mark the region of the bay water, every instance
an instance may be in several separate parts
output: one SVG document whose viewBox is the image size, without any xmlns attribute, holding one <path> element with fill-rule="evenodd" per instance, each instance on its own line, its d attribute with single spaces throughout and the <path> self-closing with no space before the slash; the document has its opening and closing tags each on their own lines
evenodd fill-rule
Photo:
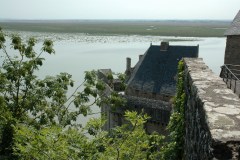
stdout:
<svg viewBox="0 0 240 160">
<path fill-rule="evenodd" d="M 163 37 L 157 36 L 119 35 L 99 36 L 95 36 L 84 34 L 54 34 L 30 32 L 19 32 L 19 34 L 26 39 L 30 36 L 36 37 L 39 42 L 36 49 L 40 50 L 41 44 L 45 38 L 54 40 L 54 48 L 56 53 L 53 55 L 43 54 L 45 60 L 43 65 L 37 74 L 41 78 L 49 75 L 53 76 L 61 72 L 66 72 L 72 75 L 76 86 L 82 82 L 84 78 L 84 72 L 86 71 L 102 69 L 112 69 L 113 72 L 122 73 L 125 71 L 126 65 L 126 57 L 130 57 L 132 60 L 132 67 L 137 63 L 140 54 L 144 54 L 149 47 L 151 42 L 154 45 L 160 45 L 161 40 L 168 40 L 171 45 L 199 45 L 199 55 L 214 73 L 218 75 L 220 74 L 220 66 L 223 65 L 226 40 L 226 37 L 216 38 L 183 37 Z M 84 125 L 89 118 L 94 117 L 99 117 L 101 114 L 95 114 L 87 117 L 80 117 L 78 120 Z M 97 113 L 101 110 L 97 106 L 93 106 L 93 113 Z M 70 89 L 69 94 L 75 89 Z M 10 34 L 11 30 L 7 33 Z"/>
</svg>

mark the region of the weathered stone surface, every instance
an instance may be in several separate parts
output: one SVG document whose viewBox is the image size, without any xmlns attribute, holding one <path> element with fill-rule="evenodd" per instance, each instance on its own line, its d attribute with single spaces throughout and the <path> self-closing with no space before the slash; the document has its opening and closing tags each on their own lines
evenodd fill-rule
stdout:
<svg viewBox="0 0 240 160">
<path fill-rule="evenodd" d="M 227 64 L 240 65 L 240 35 L 230 35 L 232 36 L 227 36 L 227 38 L 225 54 L 224 64 Z"/>
<path fill-rule="evenodd" d="M 226 84 L 207 67 L 201 59 L 191 58 L 184 58 L 185 68 L 185 89 L 187 96 L 187 104 L 185 110 L 186 127 L 185 140 L 185 159 L 239 159 L 240 129 L 240 100 L 237 95 L 233 93 L 233 91 L 227 88 Z"/>
</svg>

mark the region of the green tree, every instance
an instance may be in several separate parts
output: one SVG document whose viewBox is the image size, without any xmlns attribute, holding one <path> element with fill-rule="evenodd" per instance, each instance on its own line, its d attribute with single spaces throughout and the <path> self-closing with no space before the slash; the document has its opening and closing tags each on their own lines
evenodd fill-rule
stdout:
<svg viewBox="0 0 240 160">
<path fill-rule="evenodd" d="M 0 140 L 1 146 L 0 151 L 0 155 L 5 155 L 10 159 L 83 159 L 158 159 L 159 155 L 159 146 L 162 141 L 163 137 L 157 134 L 147 135 L 143 126 L 147 119 L 147 115 L 139 115 L 135 112 L 126 112 L 126 119 L 130 122 L 114 129 L 109 133 L 101 130 L 104 123 L 104 119 L 91 119 L 84 128 L 77 122 L 77 117 L 81 114 L 85 116 L 91 113 L 91 106 L 95 104 L 99 106 L 108 104 L 113 107 L 121 107 L 124 103 L 124 99 L 114 92 L 109 96 L 105 97 L 105 92 L 106 84 L 97 78 L 95 71 L 86 72 L 83 83 L 79 84 L 71 95 L 67 97 L 68 88 L 75 85 L 69 73 L 61 73 L 56 76 L 49 76 L 43 79 L 39 79 L 35 73 L 43 64 L 44 60 L 41 56 L 45 53 L 51 54 L 55 53 L 53 49 L 53 42 L 50 40 L 44 40 L 40 54 L 33 50 L 37 42 L 34 38 L 29 38 L 25 43 L 18 34 L 11 36 L 11 43 L 10 47 L 5 46 L 6 36 L 0 28 L 0 44 L 1 56 L 0 79 Z M 13 47 L 14 52 L 7 52 Z M 123 77 L 121 74 L 120 78 L 123 82 Z"/>
<path fill-rule="evenodd" d="M 29 38 L 25 43 L 18 34 L 11 37 L 11 47 L 16 51 L 14 52 L 8 53 L 8 49 L 5 45 L 6 40 L 6 36 L 0 29 L 0 48 L 3 54 L 0 71 L 0 82 L 1 80 L 0 88 L 1 112 L 7 112 L 1 114 L 1 119 L 3 119 L 1 127 L 1 154 L 12 154 L 12 149 L 14 126 L 21 123 L 27 126 L 31 126 L 37 129 L 40 129 L 45 126 L 58 125 L 63 128 L 74 123 L 79 115 L 82 114 L 85 116 L 91 111 L 90 107 L 96 103 L 101 104 L 101 95 L 104 94 L 105 84 L 98 79 L 94 71 L 86 72 L 84 82 L 78 86 L 71 96 L 68 98 L 66 94 L 69 87 L 73 87 L 75 83 L 71 79 L 71 75 L 67 73 L 61 73 L 58 75 L 53 77 L 49 76 L 44 79 L 38 79 L 35 73 L 43 63 L 44 59 L 41 56 L 44 52 L 50 54 L 54 54 L 53 43 L 51 40 L 45 40 L 39 54 L 33 49 L 37 41 L 33 38 Z M 75 109 L 68 109 L 74 105 Z M 78 90 L 83 87 L 82 91 Z M 93 102 L 89 100 L 93 98 Z"/>
<path fill-rule="evenodd" d="M 57 160 L 63 160 L 67 159 L 71 160 L 82 159 L 106 160 L 107 159 L 120 160 L 159 159 L 160 157 L 159 147 L 163 140 L 163 137 L 155 133 L 151 135 L 146 134 L 143 127 L 148 117 L 145 115 L 139 115 L 135 112 L 131 112 L 127 111 L 125 116 L 129 123 L 115 128 L 109 133 L 101 130 L 101 128 L 104 122 L 100 119 L 91 119 L 86 128 L 79 130 L 73 127 L 64 130 L 56 126 L 51 126 L 43 128 L 39 130 L 33 127 L 25 126 L 21 125 L 16 128 L 14 153 L 21 159 L 27 160 L 36 159 L 43 160 L 48 159 Z M 83 132 L 87 130 L 93 137 L 89 139 Z"/>
</svg>

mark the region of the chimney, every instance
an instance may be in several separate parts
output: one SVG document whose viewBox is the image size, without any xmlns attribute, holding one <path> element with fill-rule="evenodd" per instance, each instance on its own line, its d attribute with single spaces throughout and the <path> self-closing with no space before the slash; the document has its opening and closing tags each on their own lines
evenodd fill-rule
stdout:
<svg viewBox="0 0 240 160">
<path fill-rule="evenodd" d="M 139 55 L 139 60 L 142 60 L 140 59 L 144 56 L 143 55 Z"/>
<path fill-rule="evenodd" d="M 130 71 L 131 69 L 131 58 L 127 57 L 126 60 L 126 71 Z"/>
<path fill-rule="evenodd" d="M 167 51 L 169 46 L 169 42 L 163 41 L 161 42 L 160 51 Z"/>
</svg>

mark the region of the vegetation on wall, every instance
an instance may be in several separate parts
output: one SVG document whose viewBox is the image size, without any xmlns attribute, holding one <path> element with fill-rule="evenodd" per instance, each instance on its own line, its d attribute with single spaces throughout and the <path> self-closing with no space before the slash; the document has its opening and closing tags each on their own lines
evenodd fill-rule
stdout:
<svg viewBox="0 0 240 160">
<path fill-rule="evenodd" d="M 184 65 L 182 60 L 180 60 L 178 66 L 178 72 L 177 89 L 177 93 L 174 99 L 174 105 L 173 112 L 170 118 L 170 121 L 167 128 L 168 128 L 170 134 L 169 137 L 169 142 L 168 142 L 161 148 L 162 154 L 161 154 L 163 159 L 174 160 L 179 160 L 183 159 L 184 149 L 183 150 L 184 142 L 185 125 L 184 120 L 184 107 L 186 100 L 186 96 L 184 90 Z"/>
<path fill-rule="evenodd" d="M 25 42 L 17 35 L 12 35 L 10 46 L 6 46 L 6 42 L 7 38 L 0 28 L 0 51 L 1 55 L 0 68 L 0 159 L 20 159 L 29 160 L 35 159 L 42 160 L 49 159 L 53 160 L 70 159 L 115 159 L 119 160 L 136 159 L 159 159 L 160 155 L 159 148 L 164 138 L 156 133 L 149 135 L 144 131 L 144 124 L 148 118 L 145 114 L 138 115 L 136 112 L 126 112 L 125 116 L 128 123 L 115 128 L 110 132 L 106 132 L 101 129 L 106 120 L 99 118 L 91 118 L 84 128 L 78 118 L 81 115 L 86 116 L 91 113 L 91 106 L 96 105 L 100 106 L 104 104 L 108 104 L 114 106 L 123 104 L 124 100 L 114 92 L 108 97 L 104 96 L 106 84 L 97 78 L 95 71 L 86 72 L 84 82 L 78 85 L 73 93 L 67 96 L 68 88 L 73 87 L 77 84 L 71 79 L 71 75 L 67 73 L 61 73 L 56 76 L 49 76 L 43 79 L 39 79 L 35 72 L 43 65 L 44 59 L 41 55 L 46 54 L 54 54 L 53 43 L 51 40 L 44 40 L 41 51 L 38 53 L 34 49 L 37 42 L 34 38 L 30 38 Z"/>
</svg>

